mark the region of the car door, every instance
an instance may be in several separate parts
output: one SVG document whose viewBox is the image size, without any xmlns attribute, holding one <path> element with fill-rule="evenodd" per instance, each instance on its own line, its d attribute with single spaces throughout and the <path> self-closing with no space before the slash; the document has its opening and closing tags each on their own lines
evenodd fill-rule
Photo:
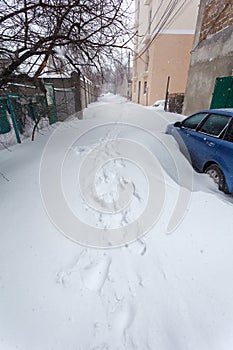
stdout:
<svg viewBox="0 0 233 350">
<path fill-rule="evenodd" d="M 195 132 L 192 136 L 192 161 L 194 166 L 197 170 L 202 171 L 204 166 L 207 162 L 212 161 L 219 163 L 222 159 L 220 155 L 221 153 L 220 147 L 222 147 L 222 143 L 221 136 L 226 128 L 230 121 L 230 117 L 225 115 L 220 115 L 213 113 L 214 114 L 209 114 L 207 118 L 201 123 Z"/>
<path fill-rule="evenodd" d="M 219 144 L 218 150 L 217 150 L 219 158 L 221 157 L 221 160 L 220 165 L 224 173 L 226 182 L 227 182 L 228 189 L 230 193 L 233 193 L 233 121 L 232 119 L 226 131 L 223 136 L 223 138 Z"/>
<path fill-rule="evenodd" d="M 184 143 L 184 144 L 180 141 L 182 140 L 177 140 L 179 143 L 181 150 L 189 160 L 193 163 L 195 162 L 196 148 L 196 144 L 195 135 L 197 134 L 196 130 L 198 126 L 207 116 L 207 113 L 198 113 L 186 119 L 182 122 L 182 126 L 177 130 L 182 139 Z"/>
</svg>

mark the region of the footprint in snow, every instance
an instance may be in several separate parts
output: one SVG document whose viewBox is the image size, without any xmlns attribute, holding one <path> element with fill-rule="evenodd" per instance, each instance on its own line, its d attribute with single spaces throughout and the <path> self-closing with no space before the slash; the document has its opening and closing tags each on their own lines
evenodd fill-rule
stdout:
<svg viewBox="0 0 233 350">
<path fill-rule="evenodd" d="M 146 242 L 142 239 L 138 239 L 138 240 L 131 244 L 132 245 L 126 246 L 129 250 L 129 251 L 138 255 L 144 256 L 146 254 L 147 250 Z"/>
<path fill-rule="evenodd" d="M 91 349 L 92 350 L 109 350 L 109 348 L 108 344 L 104 343 L 100 344 Z"/>
<path fill-rule="evenodd" d="M 109 256 L 105 255 L 97 260 L 93 261 L 83 268 L 80 271 L 82 281 L 86 288 L 93 291 L 100 291 L 104 284 L 108 276 L 110 266 L 111 262 L 111 258 Z"/>
<path fill-rule="evenodd" d="M 112 322 L 111 327 L 115 336 L 120 337 L 126 337 L 126 331 L 129 329 L 133 322 L 135 317 L 136 312 L 135 308 L 130 302 L 126 303 L 124 302 L 120 302 L 116 308 L 116 309 L 113 314 Z"/>
</svg>

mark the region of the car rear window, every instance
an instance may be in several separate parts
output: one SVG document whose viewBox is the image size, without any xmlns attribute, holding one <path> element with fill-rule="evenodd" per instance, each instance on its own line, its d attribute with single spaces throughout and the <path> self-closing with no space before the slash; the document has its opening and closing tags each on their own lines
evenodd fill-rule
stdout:
<svg viewBox="0 0 233 350">
<path fill-rule="evenodd" d="M 196 128 L 199 124 L 204 118 L 207 114 L 205 113 L 201 113 L 194 115 L 190 117 L 183 121 L 182 126 L 189 129 L 196 129 Z"/>
<path fill-rule="evenodd" d="M 212 114 L 208 116 L 208 117 L 204 122 L 202 126 L 200 127 L 199 131 L 200 131 L 207 134 L 215 136 L 219 136 L 223 130 L 226 126 L 229 121 L 230 117 L 228 116 L 213 114 Z"/>
<path fill-rule="evenodd" d="M 226 133 L 224 138 L 226 141 L 233 142 L 233 122 L 231 122 L 231 124 L 228 129 Z"/>
</svg>

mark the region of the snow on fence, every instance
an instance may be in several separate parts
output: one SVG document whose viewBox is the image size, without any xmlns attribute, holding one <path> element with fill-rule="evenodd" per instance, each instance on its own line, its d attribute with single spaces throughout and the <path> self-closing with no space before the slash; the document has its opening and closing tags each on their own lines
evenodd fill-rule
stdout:
<svg viewBox="0 0 233 350">
<path fill-rule="evenodd" d="M 30 137 L 34 138 L 35 133 L 44 127 L 52 124 L 58 121 L 63 121 L 67 118 L 76 113 L 77 117 L 81 119 L 82 115 L 82 111 L 89 103 L 94 102 L 97 98 L 96 88 L 92 82 L 86 78 L 77 76 L 69 78 L 51 77 L 43 78 L 45 87 L 47 91 L 46 97 L 33 86 L 26 84 L 12 84 L 8 87 L 11 92 L 6 93 L 4 96 L 0 96 L 0 148 L 4 148 L 17 142 L 19 143 L 26 138 Z"/>
</svg>

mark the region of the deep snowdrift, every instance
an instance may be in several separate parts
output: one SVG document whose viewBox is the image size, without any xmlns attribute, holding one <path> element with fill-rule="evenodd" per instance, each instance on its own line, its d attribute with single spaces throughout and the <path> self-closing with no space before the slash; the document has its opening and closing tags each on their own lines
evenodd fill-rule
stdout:
<svg viewBox="0 0 233 350">
<path fill-rule="evenodd" d="M 66 238 L 50 221 L 42 201 L 39 183 L 40 162 L 44 148 L 54 129 L 44 135 L 37 135 L 33 143 L 29 141 L 0 152 L 1 229 L 0 240 L 0 350 L 18 349 L 23 350 L 74 350 L 139 349 L 180 350 L 233 349 L 233 284 L 231 280 L 233 258 L 232 197 L 219 193 L 207 176 L 194 173 L 186 159 L 179 153 L 178 146 L 171 136 L 164 134 L 166 124 L 178 116 L 158 111 L 151 111 L 112 95 L 107 95 L 84 111 L 84 121 L 72 120 L 61 125 L 60 135 L 62 139 L 62 130 L 80 128 L 82 123 L 91 125 L 95 121 L 115 115 L 120 121 L 142 119 L 145 126 L 154 118 L 153 125 L 149 124 L 156 137 L 150 138 L 145 132 L 130 125 L 126 126 L 115 125 L 112 131 L 106 130 L 102 140 L 103 152 L 109 151 L 107 140 L 126 138 L 143 144 L 160 161 L 162 172 L 154 175 L 153 179 L 158 186 L 166 186 L 164 202 L 155 224 L 145 235 L 133 243 L 117 248 L 104 250 L 84 247 Z M 124 229 L 142 214 L 150 195 L 146 178 L 134 164 L 120 159 L 99 172 L 96 181 L 96 192 L 108 204 L 117 198 L 117 184 L 122 178 L 135 176 L 133 194 L 128 211 L 119 212 L 109 219 L 107 213 L 101 215 L 83 204 L 77 191 L 77 167 L 101 139 L 101 131 L 96 130 L 84 135 L 80 142 L 73 145 L 64 162 L 63 177 L 63 188 L 71 210 L 90 226 L 111 229 L 117 227 Z M 168 234 L 168 225 L 178 201 L 181 187 L 186 195 L 177 227 Z M 52 165 L 47 170 L 49 176 L 52 172 Z M 167 147 L 161 146 L 162 141 Z"/>
</svg>

